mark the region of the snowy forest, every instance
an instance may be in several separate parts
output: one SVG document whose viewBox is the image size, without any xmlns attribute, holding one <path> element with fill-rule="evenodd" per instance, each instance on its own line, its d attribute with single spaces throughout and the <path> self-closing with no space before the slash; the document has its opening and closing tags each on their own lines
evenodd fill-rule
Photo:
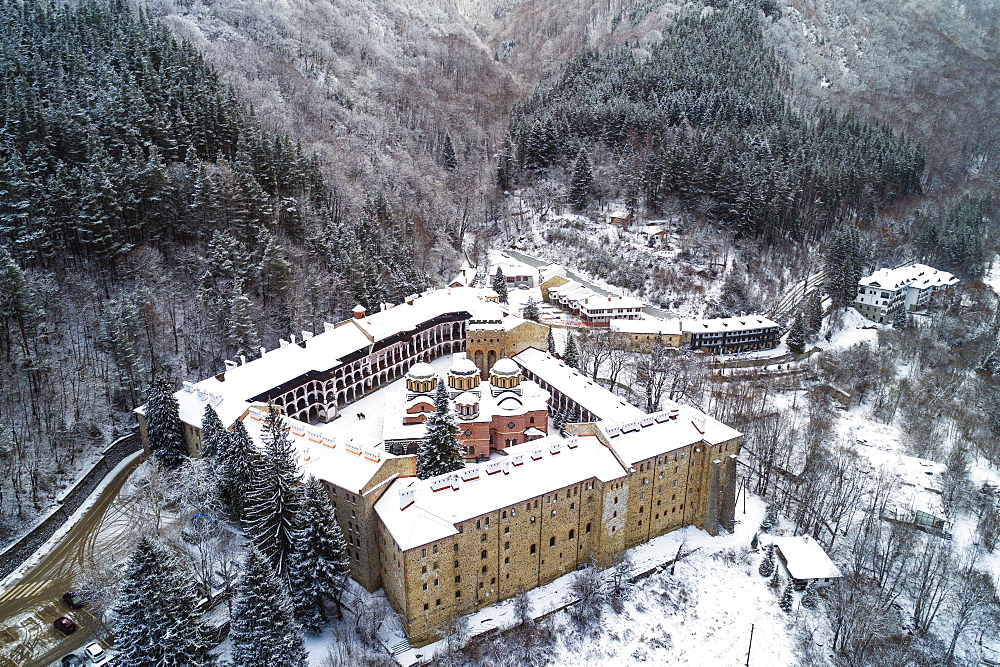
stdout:
<svg viewBox="0 0 1000 667">
<path fill-rule="evenodd" d="M 94 611 L 110 616 L 123 664 L 216 664 L 217 629 L 224 616 L 233 664 L 394 665 L 378 636 L 391 612 L 384 598 L 361 596 L 346 576 L 345 541 L 321 484 L 297 471 L 279 413 L 270 411 L 259 451 L 241 424 L 227 432 L 210 409 L 204 416 L 203 457 L 187 458 L 172 392 L 295 334 L 347 318 L 356 303 L 371 311 L 450 280 L 464 263 L 482 270 L 496 249 L 517 248 L 686 318 L 768 312 L 787 334 L 781 365 L 719 365 L 689 352 L 641 351 L 606 329 L 562 334 L 549 350 L 650 413 L 668 399 L 689 403 L 744 433 L 742 526 L 715 547 L 680 536 L 670 566 L 633 581 L 627 560 L 602 574 L 590 566 L 572 576 L 573 606 L 537 619 L 543 602 L 524 593 L 508 603 L 511 628 L 473 639 L 464 620 L 442 631 L 440 665 L 569 665 L 583 653 L 603 664 L 707 664 L 701 651 L 737 622 L 732 605 L 766 618 L 759 631 L 775 665 L 971 665 L 986 656 L 1000 615 L 995 583 L 1000 574 L 1000 317 L 997 242 L 999 8 L 995 1 L 900 3 L 842 0 L 664 2 L 660 0 L 460 0 L 454 3 L 409 3 L 403 0 L 0 0 L 0 450 L 0 549 L 33 526 L 115 438 L 134 432 L 136 406 L 150 409 L 155 454 L 121 490 L 143 521 L 141 529 L 115 537 L 117 561 L 93 562 L 79 586 Z M 850 308 L 862 275 L 913 260 L 952 272 L 962 281 L 924 313 L 877 328 Z M 776 574 L 771 536 L 809 533 L 823 544 L 848 575 L 834 587 L 796 592 Z M 919 531 L 895 523 L 898 479 L 878 465 L 885 458 L 932 471 L 947 530 Z M 463 466 L 441 395 L 428 445 L 441 446 L 422 478 Z M 668 240 L 662 247 L 608 227 L 613 210 L 661 224 Z M 742 663 L 745 636 L 714 658 Z M 210 620 L 201 611 L 214 597 L 227 600 Z"/>
</svg>

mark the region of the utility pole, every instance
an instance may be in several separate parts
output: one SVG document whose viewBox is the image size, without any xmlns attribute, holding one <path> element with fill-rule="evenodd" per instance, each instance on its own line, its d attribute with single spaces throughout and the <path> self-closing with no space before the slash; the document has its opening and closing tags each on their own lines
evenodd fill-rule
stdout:
<svg viewBox="0 0 1000 667">
<path fill-rule="evenodd" d="M 750 661 L 750 653 L 752 645 L 752 640 L 754 628 L 754 624 L 751 625 L 750 642 L 748 648 L 747 658 L 746 663 L 746 667 L 749 667 Z"/>
</svg>

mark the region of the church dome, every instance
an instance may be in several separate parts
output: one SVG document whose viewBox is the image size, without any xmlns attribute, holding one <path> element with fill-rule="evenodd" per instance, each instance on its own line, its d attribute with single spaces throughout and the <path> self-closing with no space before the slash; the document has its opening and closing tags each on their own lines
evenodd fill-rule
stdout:
<svg viewBox="0 0 1000 667">
<path fill-rule="evenodd" d="M 425 380 L 435 378 L 435 372 L 433 368 L 430 364 L 423 362 L 418 362 L 411 367 L 407 373 L 407 377 L 416 380 Z"/>
<path fill-rule="evenodd" d="M 491 370 L 491 374 L 503 376 L 512 376 L 520 374 L 520 369 L 516 362 L 508 358 L 504 358 L 497 361 Z"/>
<path fill-rule="evenodd" d="M 451 374 L 464 376 L 478 374 L 479 371 L 474 362 L 466 357 L 457 357 L 449 371 Z"/>
<path fill-rule="evenodd" d="M 470 392 L 464 392 L 455 398 L 455 405 L 477 405 L 480 398 Z"/>
</svg>

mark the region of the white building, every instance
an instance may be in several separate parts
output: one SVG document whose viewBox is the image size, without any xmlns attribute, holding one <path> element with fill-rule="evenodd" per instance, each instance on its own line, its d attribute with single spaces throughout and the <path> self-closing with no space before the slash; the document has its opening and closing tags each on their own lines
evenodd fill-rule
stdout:
<svg viewBox="0 0 1000 667">
<path fill-rule="evenodd" d="M 801 589 L 810 582 L 817 587 L 829 585 L 834 579 L 842 577 L 840 570 L 832 561 L 820 545 L 809 535 L 788 537 L 777 537 L 773 539 L 777 561 L 787 578 L 793 581 L 796 587 Z"/>
<path fill-rule="evenodd" d="M 880 269 L 871 275 L 860 280 L 854 307 L 867 318 L 880 323 L 890 323 L 903 308 L 908 311 L 925 305 L 934 291 L 957 284 L 958 280 L 953 274 L 935 269 L 927 265 L 917 263 L 893 269 Z"/>
</svg>

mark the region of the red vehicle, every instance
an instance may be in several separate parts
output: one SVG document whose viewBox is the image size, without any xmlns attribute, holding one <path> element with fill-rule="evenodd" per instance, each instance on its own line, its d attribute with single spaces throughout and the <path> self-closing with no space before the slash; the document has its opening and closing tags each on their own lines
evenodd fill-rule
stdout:
<svg viewBox="0 0 1000 667">
<path fill-rule="evenodd" d="M 59 617 L 54 622 L 54 628 L 64 635 L 69 635 L 76 631 L 77 627 L 75 623 L 70 619 L 66 617 Z"/>
</svg>

